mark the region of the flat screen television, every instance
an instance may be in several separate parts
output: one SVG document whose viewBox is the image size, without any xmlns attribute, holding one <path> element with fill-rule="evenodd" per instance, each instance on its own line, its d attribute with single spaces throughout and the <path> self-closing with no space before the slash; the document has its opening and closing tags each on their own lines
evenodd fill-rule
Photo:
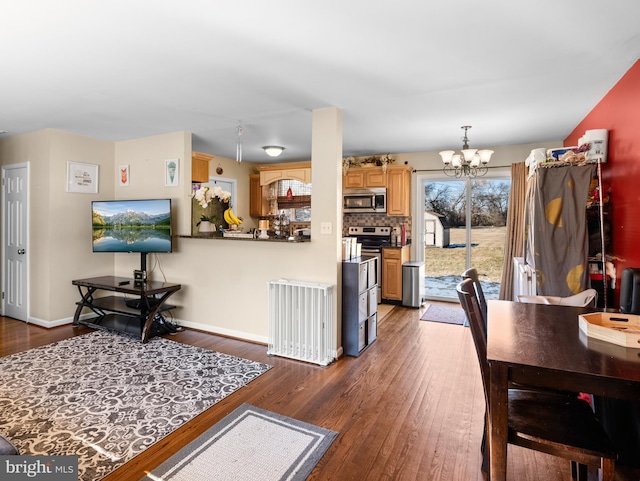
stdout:
<svg viewBox="0 0 640 481">
<path fill-rule="evenodd" d="M 142 271 L 146 263 L 146 253 L 168 253 L 172 251 L 171 199 L 137 199 L 135 200 L 120 200 L 92 201 L 91 209 L 92 213 L 92 246 L 93 252 L 116 252 L 141 253 L 141 259 Z"/>
</svg>

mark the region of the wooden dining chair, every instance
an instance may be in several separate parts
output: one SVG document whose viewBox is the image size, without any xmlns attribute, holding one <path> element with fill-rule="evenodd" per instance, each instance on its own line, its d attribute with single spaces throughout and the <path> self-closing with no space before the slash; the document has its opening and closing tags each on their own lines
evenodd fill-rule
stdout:
<svg viewBox="0 0 640 481">
<path fill-rule="evenodd" d="M 480 282 L 478 273 L 476 268 L 469 268 L 463 272 L 461 276 L 463 280 L 466 279 L 471 279 L 473 282 L 476 294 L 480 308 L 486 322 L 487 309 L 487 305 L 483 290 Z"/>
<path fill-rule="evenodd" d="M 616 453 L 612 443 L 607 436 L 588 403 L 572 396 L 550 392 L 522 389 L 508 389 L 508 443 L 571 460 L 572 478 L 581 481 L 587 481 L 587 466 L 594 466 L 601 469 L 601 480 L 606 481 L 613 481 L 614 477 Z M 457 287 L 458 297 L 470 323 L 470 328 L 480 366 L 485 398 L 485 427 L 483 435 L 483 447 L 488 437 L 488 425 L 487 418 L 489 394 L 489 364 L 487 358 L 487 343 L 486 326 L 482 316 L 473 281 L 465 278 Z M 487 449 L 483 450 L 483 470 L 488 470 Z"/>
</svg>

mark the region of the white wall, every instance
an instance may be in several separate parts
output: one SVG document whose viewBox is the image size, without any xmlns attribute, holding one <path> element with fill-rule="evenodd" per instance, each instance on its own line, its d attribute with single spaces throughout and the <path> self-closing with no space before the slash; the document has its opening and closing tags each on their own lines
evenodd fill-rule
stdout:
<svg viewBox="0 0 640 481">
<path fill-rule="evenodd" d="M 98 258 L 91 253 L 90 201 L 99 198 L 113 198 L 113 184 L 110 180 L 113 167 L 113 143 L 94 139 L 52 129 L 7 138 L 0 141 L 0 162 L 4 165 L 28 162 L 30 166 L 29 173 L 29 227 L 30 237 L 28 243 L 29 267 L 29 321 L 51 326 L 68 321 L 73 314 L 75 301 L 78 297 L 77 288 L 71 285 L 71 279 L 95 276 L 113 268 L 113 256 Z M 99 194 L 66 193 L 66 169 L 68 161 L 97 164 L 99 168 Z"/>
</svg>

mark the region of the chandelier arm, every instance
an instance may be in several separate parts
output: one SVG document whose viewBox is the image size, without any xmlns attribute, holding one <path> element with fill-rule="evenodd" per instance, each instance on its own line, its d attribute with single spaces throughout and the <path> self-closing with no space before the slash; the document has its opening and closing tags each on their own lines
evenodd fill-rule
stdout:
<svg viewBox="0 0 640 481">
<path fill-rule="evenodd" d="M 457 170 L 459 170 L 455 168 L 449 164 L 444 166 L 443 171 L 445 174 L 446 175 L 450 177 L 457 177 Z"/>
</svg>

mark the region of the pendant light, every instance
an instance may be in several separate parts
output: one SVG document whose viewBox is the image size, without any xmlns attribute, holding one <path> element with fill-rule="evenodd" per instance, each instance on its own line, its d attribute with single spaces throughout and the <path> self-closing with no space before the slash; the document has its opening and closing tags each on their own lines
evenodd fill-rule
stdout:
<svg viewBox="0 0 640 481">
<path fill-rule="evenodd" d="M 236 146 L 236 160 L 239 164 L 242 160 L 242 142 L 241 137 L 243 133 L 243 128 L 240 122 L 239 124 L 236 128 L 237 139 Z"/>
</svg>

